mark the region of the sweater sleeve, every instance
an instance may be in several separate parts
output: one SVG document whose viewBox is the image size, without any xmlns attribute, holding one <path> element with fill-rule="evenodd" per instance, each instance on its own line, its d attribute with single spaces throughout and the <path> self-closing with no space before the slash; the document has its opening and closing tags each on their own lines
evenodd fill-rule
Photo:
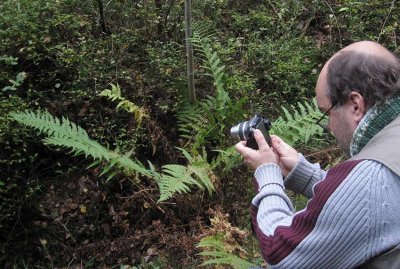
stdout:
<svg viewBox="0 0 400 269">
<path fill-rule="evenodd" d="M 258 185 L 258 193 L 252 201 L 252 219 L 263 256 L 271 268 L 352 268 L 364 262 L 370 258 L 367 253 L 372 253 L 368 248 L 368 243 L 373 242 L 374 238 L 370 238 L 372 222 L 370 218 L 370 189 L 367 185 L 378 177 L 375 166 L 364 164 L 360 161 L 348 161 L 329 170 L 324 180 L 316 184 L 314 188 L 314 195 L 305 209 L 297 213 L 293 213 L 293 206 L 284 191 L 283 179 L 278 166 L 274 164 L 262 165 L 255 173 L 255 179 Z M 379 235 L 378 228 L 374 228 L 373 236 Z"/>
<path fill-rule="evenodd" d="M 326 171 L 323 170 L 318 163 L 312 164 L 306 160 L 304 156 L 299 153 L 299 161 L 296 165 L 290 172 L 284 181 L 285 187 L 290 190 L 298 194 L 302 194 L 308 198 L 311 198 L 313 194 L 313 186 L 318 182 L 322 180 L 326 175 Z"/>
</svg>

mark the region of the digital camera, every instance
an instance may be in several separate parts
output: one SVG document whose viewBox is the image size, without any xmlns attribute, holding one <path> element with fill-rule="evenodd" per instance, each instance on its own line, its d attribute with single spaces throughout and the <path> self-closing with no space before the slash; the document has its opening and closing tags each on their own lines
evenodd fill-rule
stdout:
<svg viewBox="0 0 400 269">
<path fill-rule="evenodd" d="M 254 117 L 247 121 L 242 122 L 234 126 L 230 130 L 230 134 L 232 138 L 240 139 L 238 140 L 242 141 L 246 141 L 246 146 L 256 150 L 258 149 L 258 145 L 254 137 L 254 130 L 259 129 L 264 136 L 268 144 L 271 146 L 271 141 L 269 131 L 272 125 L 270 120 L 262 117 L 261 115 L 255 115 Z"/>
</svg>

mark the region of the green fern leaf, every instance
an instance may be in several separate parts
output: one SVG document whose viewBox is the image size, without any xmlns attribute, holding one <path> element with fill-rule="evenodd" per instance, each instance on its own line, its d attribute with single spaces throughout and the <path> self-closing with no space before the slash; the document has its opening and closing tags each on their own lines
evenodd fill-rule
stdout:
<svg viewBox="0 0 400 269">
<path fill-rule="evenodd" d="M 314 135 L 321 136 L 323 133 L 323 129 L 319 126 L 315 124 L 315 121 L 322 115 L 318 108 L 314 98 L 312 102 L 298 103 L 297 107 L 291 106 L 291 113 L 286 107 L 282 107 L 283 114 L 284 115 L 275 120 L 272 126 L 271 133 L 275 134 L 279 136 L 287 142 L 288 144 L 293 145 L 300 142 L 303 143 L 307 143 Z"/>
<path fill-rule="evenodd" d="M 252 267 L 258 266 L 241 258 L 231 253 L 225 251 L 223 239 L 223 235 L 217 234 L 218 235 L 206 237 L 201 240 L 197 246 L 198 247 L 212 249 L 200 252 L 199 254 L 208 259 L 201 264 L 202 266 L 211 265 L 229 265 L 236 269 L 248 269 Z"/>
<path fill-rule="evenodd" d="M 145 109 L 136 105 L 130 101 L 121 96 L 121 90 L 118 84 L 114 85 L 115 84 L 111 84 L 112 89 L 110 90 L 107 89 L 102 91 L 99 95 L 99 96 L 103 96 L 107 97 L 111 100 L 114 101 L 118 100 L 120 101 L 117 105 L 117 109 L 121 107 L 122 108 L 126 111 L 134 114 L 134 117 L 140 127 L 141 124 L 143 119 L 149 117 L 146 112 Z"/>
<path fill-rule="evenodd" d="M 49 136 L 43 140 L 45 144 L 67 149 L 70 149 L 70 153 L 76 155 L 83 155 L 86 157 L 91 157 L 95 160 L 89 167 L 93 167 L 97 165 L 101 165 L 103 161 L 106 162 L 102 171 L 101 175 L 109 174 L 107 181 L 115 176 L 116 172 L 111 170 L 115 167 L 122 171 L 128 175 L 133 175 L 137 173 L 152 179 L 156 180 L 160 188 L 160 201 L 171 198 L 176 192 L 181 193 L 188 193 L 193 185 L 202 189 L 207 188 L 210 192 L 214 190 L 213 184 L 208 177 L 212 172 L 207 162 L 202 157 L 192 157 L 187 151 L 182 150 L 184 156 L 188 159 L 189 163 L 188 167 L 177 165 L 164 165 L 162 168 L 163 174 L 156 172 L 154 166 L 149 162 L 150 169 L 146 169 L 140 162 L 134 161 L 127 156 L 111 151 L 95 141 L 90 139 L 86 132 L 80 127 L 63 117 L 61 121 L 47 112 L 38 111 L 35 113 L 31 111 L 17 112 L 10 113 L 10 117 L 24 125 L 31 127 Z"/>
</svg>

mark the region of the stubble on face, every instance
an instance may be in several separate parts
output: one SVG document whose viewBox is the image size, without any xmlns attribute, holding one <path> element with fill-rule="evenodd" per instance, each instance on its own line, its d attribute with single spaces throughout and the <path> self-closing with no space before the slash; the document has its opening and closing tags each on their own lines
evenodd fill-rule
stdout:
<svg viewBox="0 0 400 269">
<path fill-rule="evenodd" d="M 350 145 L 352 141 L 353 136 L 353 132 L 351 126 L 347 117 L 340 116 L 340 111 L 336 111 L 336 115 L 332 115 L 331 122 L 331 130 L 335 138 L 338 145 L 343 151 L 346 158 L 350 158 Z M 341 110 L 341 108 L 338 108 L 338 110 Z"/>
</svg>

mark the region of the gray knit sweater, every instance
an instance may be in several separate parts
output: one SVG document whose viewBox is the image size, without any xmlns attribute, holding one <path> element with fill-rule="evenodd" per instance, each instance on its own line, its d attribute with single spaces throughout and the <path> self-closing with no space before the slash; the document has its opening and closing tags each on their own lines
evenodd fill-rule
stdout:
<svg viewBox="0 0 400 269">
<path fill-rule="evenodd" d="M 327 173 L 317 164 L 310 164 L 300 153 L 300 160 L 284 181 L 279 167 L 274 164 L 264 164 L 255 170 L 255 179 L 258 193 L 252 201 L 252 217 L 263 256 L 271 268 L 321 269 L 326 268 L 354 268 L 387 251 L 400 244 L 400 138 L 400 116 L 374 136 L 357 156 L 332 168 Z M 285 187 L 297 193 L 301 193 L 310 199 L 305 209 L 294 213 L 293 205 L 284 191 Z"/>
<path fill-rule="evenodd" d="M 347 161 L 331 169 L 327 173 L 320 169 L 319 165 L 308 163 L 304 157 L 300 154 L 300 161 L 284 181 L 278 166 L 274 164 L 266 164 L 259 167 L 255 172 L 255 178 L 258 185 L 258 193 L 252 201 L 253 221 L 264 258 L 272 268 L 353 268 L 365 262 L 371 258 L 394 247 L 400 243 L 400 177 L 380 163 L 372 160 L 357 160 Z M 302 193 L 310 199 L 305 210 L 295 213 L 291 202 L 284 191 L 285 186 L 297 193 Z"/>
</svg>

